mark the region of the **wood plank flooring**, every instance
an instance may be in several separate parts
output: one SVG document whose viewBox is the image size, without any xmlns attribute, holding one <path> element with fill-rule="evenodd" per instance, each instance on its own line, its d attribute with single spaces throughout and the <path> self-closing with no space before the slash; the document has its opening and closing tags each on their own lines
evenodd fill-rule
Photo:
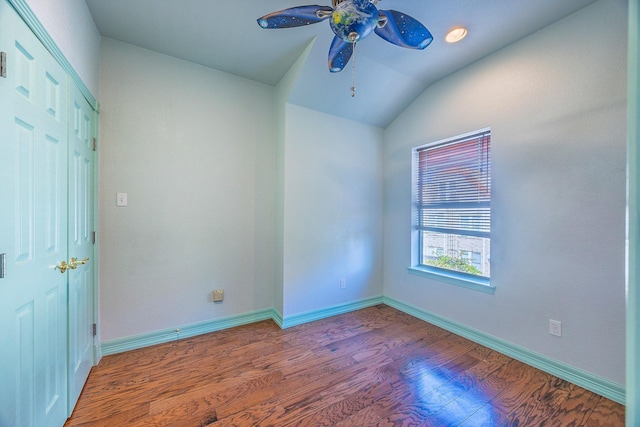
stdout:
<svg viewBox="0 0 640 427">
<path fill-rule="evenodd" d="M 75 410 L 65 427 L 110 426 L 165 426 L 188 427 L 255 426 L 462 426 L 467 427 L 528 426 L 624 426 L 624 407 L 614 402 L 384 305 L 362 310 L 283 330 L 270 320 L 106 357 L 92 371 Z"/>
</svg>

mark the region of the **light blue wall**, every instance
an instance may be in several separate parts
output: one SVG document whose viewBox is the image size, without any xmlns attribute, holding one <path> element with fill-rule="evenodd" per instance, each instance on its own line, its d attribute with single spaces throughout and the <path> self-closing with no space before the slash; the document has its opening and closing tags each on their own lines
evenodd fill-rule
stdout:
<svg viewBox="0 0 640 427">
<path fill-rule="evenodd" d="M 273 307 L 282 318 L 382 296 L 382 129 L 290 105 L 286 101 L 289 88 L 295 84 L 295 68 L 290 81 L 273 88 L 108 39 L 103 39 L 101 65 L 100 253 L 101 340 L 105 342 Z M 225 288 L 225 303 L 211 305 L 210 292 L 217 288 Z M 129 206 L 123 209 L 115 206 L 116 192 L 128 192 Z M 340 279 L 346 279 L 346 289 L 340 289 Z"/>
<path fill-rule="evenodd" d="M 103 38 L 101 65 L 100 199 L 99 218 L 101 337 L 104 341 L 231 316 L 273 307 L 274 251 L 274 179 L 275 157 L 274 124 L 274 91 L 271 87 L 112 40 Z M 225 301 L 221 304 L 211 303 L 211 292 L 218 287 L 225 290 Z M 116 192 L 128 192 L 128 207 L 116 207 Z"/>
<path fill-rule="evenodd" d="M 283 317 L 287 317 L 382 295 L 382 129 L 288 104 L 286 108 L 286 129 L 284 157 L 283 298 Z M 345 289 L 340 288 L 340 279 L 345 279 Z"/>
<path fill-rule="evenodd" d="M 276 119 L 276 129 L 275 133 L 276 143 L 275 196 L 276 233 L 274 245 L 275 272 L 274 287 L 274 308 L 281 319 L 284 309 L 283 285 L 284 281 L 284 205 L 285 165 L 285 154 L 287 111 L 286 106 L 291 92 L 297 81 L 300 72 L 308 56 L 313 41 L 305 50 L 301 56 L 277 85 L 275 89 L 275 101 L 274 108 Z"/>
<path fill-rule="evenodd" d="M 385 130 L 385 216 L 384 295 L 620 384 L 624 384 L 625 310 L 624 260 L 625 206 L 626 76 L 626 0 L 602 0 L 476 63 L 430 87 Z M 411 189 L 411 147 L 486 127 L 492 127 L 493 190 L 492 195 L 492 283 L 497 288 L 495 296 L 407 274 L 410 261 Z M 548 319 L 562 320 L 563 338 L 556 338 L 548 334 Z"/>
</svg>

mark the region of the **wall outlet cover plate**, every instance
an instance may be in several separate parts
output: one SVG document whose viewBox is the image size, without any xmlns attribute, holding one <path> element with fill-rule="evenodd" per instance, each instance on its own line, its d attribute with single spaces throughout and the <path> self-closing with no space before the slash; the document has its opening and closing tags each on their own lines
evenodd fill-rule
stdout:
<svg viewBox="0 0 640 427">
<path fill-rule="evenodd" d="M 224 292 L 223 290 L 214 290 L 213 293 L 213 302 L 223 302 Z"/>
</svg>

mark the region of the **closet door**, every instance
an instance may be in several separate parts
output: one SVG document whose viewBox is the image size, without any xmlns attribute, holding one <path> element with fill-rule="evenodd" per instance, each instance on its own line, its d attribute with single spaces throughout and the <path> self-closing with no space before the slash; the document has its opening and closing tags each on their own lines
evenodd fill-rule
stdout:
<svg viewBox="0 0 640 427">
<path fill-rule="evenodd" d="M 69 256 L 80 260 L 78 268 L 69 272 L 69 405 L 70 411 L 74 407 L 85 383 L 93 363 L 94 281 L 94 246 L 92 236 L 94 229 L 94 200 L 95 154 L 93 150 L 94 122 L 92 108 L 77 88 L 73 86 L 70 91 L 69 111 L 71 116 L 69 122 L 69 174 L 68 178 L 69 198 L 68 213 L 69 221 L 68 248 Z"/>
<path fill-rule="evenodd" d="M 67 115 L 67 75 L 5 1 L 0 0 L 0 50 L 7 56 L 7 76 L 0 79 L 0 253 L 6 254 L 5 277 L 0 279 L 0 426 L 62 426 L 67 417 L 67 276 L 55 267 L 67 259 L 67 158 L 68 154 Z"/>
</svg>

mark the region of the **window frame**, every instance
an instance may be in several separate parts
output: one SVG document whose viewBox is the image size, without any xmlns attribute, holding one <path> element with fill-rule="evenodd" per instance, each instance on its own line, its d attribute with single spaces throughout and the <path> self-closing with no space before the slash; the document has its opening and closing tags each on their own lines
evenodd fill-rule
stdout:
<svg viewBox="0 0 640 427">
<path fill-rule="evenodd" d="M 419 227 L 418 188 L 419 182 L 418 175 L 420 171 L 420 164 L 419 153 L 426 149 L 464 141 L 483 134 L 488 134 L 492 138 L 491 128 L 487 127 L 474 131 L 441 140 L 420 145 L 412 149 L 412 164 L 411 187 L 412 206 L 411 213 L 411 263 L 407 270 L 411 274 L 458 286 L 491 294 L 495 293 L 495 287 L 491 282 L 491 278 L 422 264 L 423 254 L 423 247 L 420 235 L 421 231 Z M 491 156 L 491 146 L 487 155 Z M 491 172 L 488 178 L 492 180 Z M 491 240 L 489 231 L 489 240 Z"/>
</svg>

